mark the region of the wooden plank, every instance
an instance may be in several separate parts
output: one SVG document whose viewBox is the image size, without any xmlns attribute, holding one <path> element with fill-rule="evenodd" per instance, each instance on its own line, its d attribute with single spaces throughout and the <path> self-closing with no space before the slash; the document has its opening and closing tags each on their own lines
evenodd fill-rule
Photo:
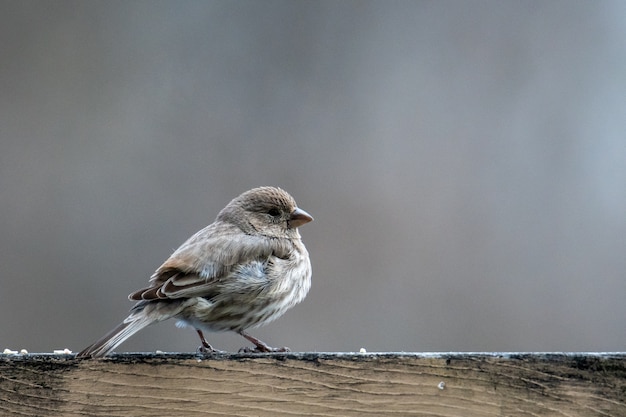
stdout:
<svg viewBox="0 0 626 417">
<path fill-rule="evenodd" d="M 0 355 L 0 416 L 11 416 L 291 416 L 464 416 L 626 416 L 626 353 L 439 353 L 435 354 L 281 353 L 277 354 L 221 354 L 204 358 L 190 354 L 122 354 L 99 360 L 77 360 L 71 355 Z"/>
</svg>

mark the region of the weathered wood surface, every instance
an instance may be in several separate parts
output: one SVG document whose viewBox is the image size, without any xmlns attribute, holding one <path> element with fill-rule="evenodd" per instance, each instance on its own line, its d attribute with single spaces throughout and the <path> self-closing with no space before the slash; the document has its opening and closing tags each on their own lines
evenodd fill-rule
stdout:
<svg viewBox="0 0 626 417">
<path fill-rule="evenodd" d="M 201 359 L 192 354 L 122 354 L 99 360 L 77 360 L 71 355 L 0 355 L 0 416 L 7 416 L 364 416 L 534 416 L 626 416 L 626 353 L 579 354 L 471 353 L 408 354 L 291 353 L 287 354 L 225 354 Z"/>
</svg>

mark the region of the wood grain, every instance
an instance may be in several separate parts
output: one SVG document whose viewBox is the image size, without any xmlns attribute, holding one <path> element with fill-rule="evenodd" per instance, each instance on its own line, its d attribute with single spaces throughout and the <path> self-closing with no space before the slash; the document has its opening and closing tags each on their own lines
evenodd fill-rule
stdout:
<svg viewBox="0 0 626 417">
<path fill-rule="evenodd" d="M 125 354 L 99 360 L 77 360 L 71 355 L 0 355 L 0 416 L 339 416 L 427 416 L 431 417 L 474 416 L 626 416 L 626 353 L 587 354 L 459 353 L 419 354 L 282 353 L 278 354 L 222 354 L 203 359 L 191 354 Z"/>
</svg>

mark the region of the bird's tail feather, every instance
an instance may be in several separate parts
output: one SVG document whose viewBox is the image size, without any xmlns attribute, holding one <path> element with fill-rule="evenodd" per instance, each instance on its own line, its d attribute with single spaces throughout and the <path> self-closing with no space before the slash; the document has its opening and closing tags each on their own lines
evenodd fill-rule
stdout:
<svg viewBox="0 0 626 417">
<path fill-rule="evenodd" d="M 137 332 L 159 320 L 149 317 L 142 309 L 132 313 L 119 325 L 97 341 L 80 352 L 77 356 L 78 358 L 85 357 L 102 357 L 108 354 L 127 339 Z"/>
</svg>

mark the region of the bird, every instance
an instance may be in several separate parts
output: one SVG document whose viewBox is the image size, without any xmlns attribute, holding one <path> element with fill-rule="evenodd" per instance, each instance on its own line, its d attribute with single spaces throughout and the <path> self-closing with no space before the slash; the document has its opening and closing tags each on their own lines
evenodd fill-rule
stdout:
<svg viewBox="0 0 626 417">
<path fill-rule="evenodd" d="M 247 333 L 246 329 L 259 327 L 281 316 L 289 309 L 303 300 L 310 289 L 312 270 L 308 252 L 301 239 L 298 227 L 312 221 L 313 217 L 297 205 L 293 197 L 281 188 L 265 186 L 246 191 L 228 203 L 219 213 L 214 222 L 194 234 L 179 247 L 150 277 L 148 286 L 129 294 L 128 299 L 137 301 L 124 321 L 104 336 L 77 354 L 77 358 L 93 358 L 104 357 L 137 332 L 152 324 L 172 318 L 176 319 L 179 327 L 191 326 L 195 329 L 201 341 L 200 351 L 206 354 L 217 352 L 207 341 L 203 331 L 234 331 L 250 341 L 256 348 L 242 348 L 244 352 L 289 352 L 289 347 L 274 348 Z"/>
</svg>

